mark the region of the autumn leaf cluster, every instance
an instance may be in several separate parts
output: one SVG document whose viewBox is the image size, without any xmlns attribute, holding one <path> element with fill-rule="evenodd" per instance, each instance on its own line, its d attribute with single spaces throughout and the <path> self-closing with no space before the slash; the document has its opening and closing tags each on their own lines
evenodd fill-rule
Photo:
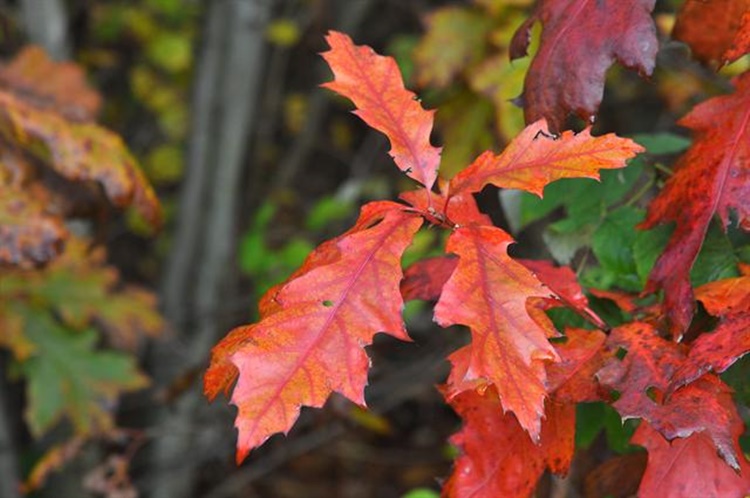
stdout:
<svg viewBox="0 0 750 498">
<path fill-rule="evenodd" d="M 302 406 L 321 407 L 334 391 L 363 406 L 369 360 L 365 351 L 377 332 L 410 341 L 401 316 L 405 300 L 435 301 L 434 319 L 441 327 L 464 326 L 471 332 L 471 342 L 450 354 L 451 371 L 440 391 L 464 422 L 452 441 L 461 451 L 443 491 L 446 496 L 530 496 L 545 470 L 565 476 L 575 453 L 577 405 L 599 402 L 613 407 L 622 420 L 640 420 L 630 442 L 646 449 L 648 457 L 637 495 L 740 497 L 750 493 L 750 469 L 738 441 L 745 428 L 729 386 L 719 376 L 750 350 L 750 266 L 737 261 L 726 276 L 695 286 L 690 276 L 715 216 L 723 227 L 750 228 L 750 73 L 735 77 L 731 93 L 704 101 L 678 122 L 691 131 L 693 141 L 639 222 L 645 244 L 659 248 L 648 264 L 633 263 L 646 285 L 612 282 L 588 293 L 613 305 L 622 320 L 603 319 L 593 310 L 572 269 L 545 261 L 516 260 L 507 253 L 514 239 L 479 210 L 474 195 L 489 186 L 541 196 L 553 181 L 599 177 L 616 168 L 629 175 L 628 161 L 647 150 L 633 140 L 610 134 L 592 136 L 591 125 L 577 133 L 566 130 L 571 113 L 592 123 L 601 104 L 607 69 L 616 62 L 645 76 L 653 72 L 659 43 L 650 0 L 598 2 L 542 0 L 507 45 L 507 56 L 525 57 L 534 23 L 543 25 L 539 47 L 526 72 L 521 102 L 528 125 L 498 154 L 487 150 L 449 180 L 438 178 L 441 150 L 430 143 L 434 117 L 404 85 L 396 62 L 334 31 L 326 37 L 331 50 L 323 54 L 335 77 L 323 86 L 353 101 L 357 117 L 388 137 L 395 166 L 421 186 L 400 196 L 400 202 L 380 201 L 365 205 L 351 230 L 319 246 L 287 281 L 270 289 L 260 302 L 260 321 L 234 330 L 214 348 L 204 387 L 209 398 L 231 391 L 231 402 L 237 407 L 238 463 L 276 432 L 289 432 Z M 693 46 L 695 57 L 718 68 L 747 53 L 750 11 L 746 2 L 687 2 L 679 16 L 674 36 Z M 401 257 L 417 231 L 428 227 L 448 230 L 445 255 L 420 261 L 402 271 Z M 481 66 L 469 38 L 438 65 L 421 67 L 420 83 L 446 85 L 468 59 Z M 448 9 L 429 18 L 431 40 L 418 47 L 416 59 L 434 57 L 438 39 L 469 21 L 464 10 L 452 28 L 436 29 L 438 23 L 448 24 Z M 603 272 L 622 263 L 609 257 L 605 236 L 593 241 Z M 581 325 L 556 327 L 549 316 L 561 307 L 577 315 Z M 699 36 L 706 16 L 722 39 Z M 665 235 L 645 230 L 671 223 L 675 228 Z M 633 219 L 639 215 L 627 206 L 614 210 Z M 724 16 L 721 4 L 730 4 L 738 13 Z"/>
</svg>

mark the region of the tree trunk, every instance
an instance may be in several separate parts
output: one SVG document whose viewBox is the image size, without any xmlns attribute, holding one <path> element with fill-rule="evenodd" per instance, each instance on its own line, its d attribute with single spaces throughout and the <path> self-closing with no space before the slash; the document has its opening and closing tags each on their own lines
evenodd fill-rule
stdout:
<svg viewBox="0 0 750 498">
<path fill-rule="evenodd" d="M 233 261 L 236 239 L 235 213 L 240 191 L 243 161 L 248 141 L 256 126 L 253 119 L 256 113 L 257 97 L 265 72 L 264 62 L 265 52 L 264 31 L 270 16 L 273 0 L 214 0 L 207 3 L 208 19 L 196 77 L 193 99 L 193 122 L 187 168 L 172 253 L 169 257 L 162 292 L 165 313 L 175 329 L 175 340 L 156 345 L 153 361 L 155 382 L 159 385 L 168 385 L 181 373 L 204 363 L 211 346 L 225 330 L 227 324 L 221 320 L 221 304 L 234 284 Z M 198 419 L 204 411 L 205 402 L 197 389 L 193 389 L 180 398 L 173 407 L 161 411 L 153 453 L 154 477 L 150 495 L 156 498 L 191 497 L 195 469 L 210 443 L 198 428 Z"/>
<path fill-rule="evenodd" d="M 70 58 L 70 43 L 68 33 L 68 21 L 66 9 L 62 0 L 22 0 L 21 7 L 24 25 L 29 38 L 33 43 L 41 45 L 54 60 L 65 60 Z"/>
<path fill-rule="evenodd" d="M 11 425 L 11 410 L 7 399 L 6 384 L 5 379 L 0 377 L 0 497 L 5 498 L 20 498 L 19 486 L 20 480 L 15 443 L 13 436 L 13 431 Z M 0 376 L 5 372 L 6 365 L 2 362 L 0 357 Z"/>
</svg>

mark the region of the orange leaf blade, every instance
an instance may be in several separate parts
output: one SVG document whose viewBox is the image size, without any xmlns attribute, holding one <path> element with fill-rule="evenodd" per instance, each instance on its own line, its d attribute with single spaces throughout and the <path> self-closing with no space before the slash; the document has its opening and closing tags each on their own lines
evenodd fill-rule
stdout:
<svg viewBox="0 0 750 498">
<path fill-rule="evenodd" d="M 405 89 L 397 64 L 393 58 L 376 54 L 370 47 L 354 45 L 351 39 L 344 34 L 333 31 L 326 38 L 331 50 L 322 54 L 334 73 L 335 80 L 322 85 L 351 100 L 358 109 L 354 112 L 370 126 L 385 134 L 391 142 L 390 154 L 398 167 L 410 177 L 424 185 L 428 190 L 432 188 L 437 177 L 441 149 L 430 144 L 434 112 L 423 109 L 413 93 Z"/>
<path fill-rule="evenodd" d="M 460 447 L 463 453 L 456 461 L 454 471 L 445 486 L 444 495 L 448 497 L 487 496 L 498 497 L 531 495 L 546 466 L 558 475 L 567 473 L 574 452 L 575 408 L 573 404 L 562 404 L 548 401 L 540 444 L 535 444 L 529 437 L 512 414 L 504 414 L 495 388 L 489 388 L 483 394 L 472 390 L 463 392 L 448 401 L 464 421 L 463 429 L 451 438 L 451 442 Z"/>
<path fill-rule="evenodd" d="M 599 169 L 621 168 L 626 165 L 626 161 L 645 149 L 631 140 L 611 134 L 597 137 L 590 136 L 590 127 L 577 134 L 566 130 L 556 139 L 547 135 L 547 121 L 541 120 L 526 127 L 506 148 L 499 156 L 488 151 L 481 155 L 468 167 L 459 173 L 451 182 L 450 190 L 451 194 L 480 192 L 488 183 L 503 188 L 521 189 L 541 196 L 546 185 L 556 180 L 564 178 L 588 178 L 599 179 Z"/>
<path fill-rule="evenodd" d="M 401 256 L 422 223 L 421 218 L 404 211 L 403 206 L 393 203 L 378 203 L 392 208 L 358 223 L 359 230 L 351 231 L 338 239 L 339 257 L 334 261 L 327 260 L 284 285 L 274 298 L 280 305 L 258 323 L 230 334 L 219 349 L 214 350 L 213 364 L 206 376 L 205 392 L 212 397 L 234 381 L 235 370 L 227 365 L 227 358 L 240 374 L 231 401 L 239 408 L 236 423 L 239 432 L 237 460 L 242 461 L 251 449 L 261 444 L 274 433 L 288 431 L 298 416 L 301 405 L 321 407 L 334 390 L 363 406 L 369 360 L 364 350 L 377 332 L 384 332 L 408 341 L 401 316 L 403 304 L 399 288 L 401 277 Z M 363 209 L 365 216 L 373 210 Z"/>
<path fill-rule="evenodd" d="M 435 309 L 435 320 L 443 327 L 461 323 L 471 328 L 472 344 L 454 354 L 451 359 L 454 365 L 450 381 L 457 392 L 484 382 L 495 384 L 504 409 L 512 411 L 534 440 L 539 439 L 546 395 L 544 361 L 558 361 L 558 356 L 547 338 L 557 333 L 544 315 L 532 318 L 527 309 L 527 299 L 531 297 L 549 297 L 549 293 L 527 268 L 508 257 L 506 249 L 513 239 L 500 229 L 492 227 L 468 227 L 457 229 L 448 240 L 447 251 L 459 256 L 458 265 L 445 286 Z"/>
</svg>

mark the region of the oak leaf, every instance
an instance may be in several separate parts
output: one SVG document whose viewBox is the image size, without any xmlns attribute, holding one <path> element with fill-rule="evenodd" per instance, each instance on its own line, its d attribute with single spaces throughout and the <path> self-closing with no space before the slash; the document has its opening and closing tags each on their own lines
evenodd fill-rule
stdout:
<svg viewBox="0 0 750 498">
<path fill-rule="evenodd" d="M 706 64 L 710 64 L 720 67 L 733 61 L 750 51 L 750 0 L 686 0 L 678 13 L 672 33 L 673 38 L 684 42 L 690 46 L 693 57 Z"/>
<path fill-rule="evenodd" d="M 327 242 L 319 254 L 308 259 L 300 273 L 276 290 L 272 299 L 277 305 L 259 322 L 239 332 L 234 332 L 214 349 L 211 365 L 205 379 L 205 391 L 210 395 L 226 389 L 233 372 L 224 364 L 228 358 L 240 372 L 232 396 L 232 403 L 238 407 L 236 425 L 239 430 L 237 460 L 242 461 L 250 451 L 276 432 L 287 432 L 297 418 L 302 405 L 320 407 L 335 390 L 363 407 L 369 361 L 364 349 L 379 331 L 408 341 L 401 316 L 403 302 L 399 289 L 402 274 L 400 264 L 401 256 L 422 223 L 421 217 L 408 212 L 398 203 L 378 202 L 364 209 L 356 229 L 336 239 L 335 246 Z M 215 375 L 214 368 L 219 368 L 222 375 Z M 322 261 L 321 266 L 312 266 L 317 261 Z"/>
<path fill-rule="evenodd" d="M 549 260 L 528 260 L 524 259 L 518 261 L 532 271 L 542 283 L 546 286 L 555 294 L 554 298 L 545 300 L 544 308 L 549 309 L 562 306 L 566 306 L 600 329 L 608 329 L 607 325 L 589 306 L 588 298 L 584 294 L 575 273 L 569 266 L 556 266 Z"/>
<path fill-rule="evenodd" d="M 77 182 L 91 180 L 99 182 L 112 203 L 120 207 L 133 205 L 147 221 L 157 227 L 161 221 L 160 208 L 154 192 L 134 159 L 120 138 L 111 132 L 94 124 L 72 122 L 52 112 L 38 109 L 11 94 L 0 92 L 0 137 L 20 147 L 32 156 L 44 162 L 66 179 Z"/>
<path fill-rule="evenodd" d="M 741 423 L 731 397 L 731 389 L 715 376 L 707 375 L 690 384 L 675 391 L 671 390 L 672 378 L 686 360 L 686 347 L 659 337 L 653 327 L 645 323 L 633 322 L 614 329 L 607 340 L 607 346 L 614 354 L 596 376 L 602 384 L 619 392 L 619 397 L 612 405 L 624 419 L 633 418 L 643 418 L 668 439 L 688 436 L 695 433 L 705 433 L 715 445 L 719 453 L 729 465 L 739 469 L 738 458 L 732 442 L 732 434 L 728 431 L 732 424 Z"/>
<path fill-rule="evenodd" d="M 744 275 L 739 277 L 719 280 L 705 284 L 697 288 L 695 292 L 696 298 L 702 302 L 706 311 L 720 319 L 718 324 L 711 332 L 704 332 L 691 343 L 687 359 L 674 375 L 672 382 L 675 388 L 685 385 L 709 371 L 721 373 L 750 351 L 750 289 L 750 276 Z"/>
<path fill-rule="evenodd" d="M 734 209 L 740 228 L 750 230 L 750 73 L 745 73 L 734 80 L 735 92 L 731 95 L 716 97 L 696 106 L 690 113 L 680 120 L 680 124 L 693 130 L 695 138 L 693 145 L 679 160 L 674 172 L 660 193 L 651 203 L 641 228 L 650 228 L 658 224 L 674 222 L 676 226 L 667 245 L 654 266 L 645 290 L 650 293 L 663 288 L 665 312 L 670 330 L 675 338 L 680 338 L 690 323 L 695 307 L 690 278 L 690 271 L 701 247 L 712 218 L 717 213 L 725 227 L 729 224 L 730 212 Z"/>
<path fill-rule="evenodd" d="M 435 320 L 443 327 L 458 324 L 468 326 L 472 334 L 472 343 L 452 355 L 453 370 L 449 379 L 450 389 L 454 394 L 469 388 L 476 388 L 485 383 L 495 384 L 504 410 L 513 412 L 521 425 L 535 441 L 539 440 L 546 394 L 544 363 L 558 360 L 557 354 L 547 338 L 558 334 L 543 311 L 531 316 L 531 306 L 526 302 L 533 297 L 550 297 L 550 293 L 528 269 L 508 256 L 507 248 L 514 240 L 498 227 L 462 227 L 455 230 L 448 239 L 446 251 L 457 255 L 459 259 L 457 267 L 444 287 L 435 309 Z"/>
<path fill-rule="evenodd" d="M 632 443 L 645 447 L 648 452 L 648 463 L 638 491 L 638 496 L 644 498 L 682 498 L 690 496 L 705 498 L 743 498 L 750 493 L 750 466 L 741 456 L 741 472 L 737 473 L 716 455 L 716 450 L 710 439 L 703 433 L 698 433 L 668 441 L 646 422 L 642 422 L 631 439 Z M 737 438 L 742 431 L 741 426 L 731 428 Z M 741 453 L 735 442 L 735 452 Z"/>
<path fill-rule="evenodd" d="M 143 336 L 156 336 L 164 330 L 164 322 L 156 310 L 156 297 L 150 292 L 134 286 L 121 286 L 118 273 L 113 267 L 106 265 L 106 254 L 102 248 L 91 250 L 86 241 L 78 238 L 70 238 L 65 253 L 43 268 L 34 270 L 14 268 L 3 271 L 0 275 L 0 309 L 3 302 L 12 303 L 26 310 L 23 314 L 52 314 L 69 330 L 84 330 L 96 324 L 106 331 L 110 343 L 120 348 L 134 349 Z M 19 320 L 19 313 L 0 313 L 0 329 L 4 328 L 8 321 Z M 26 328 L 25 320 L 21 320 L 20 326 Z"/>
<path fill-rule="evenodd" d="M 714 316 L 719 317 L 739 312 L 750 312 L 750 275 L 745 275 L 738 277 L 719 280 L 702 285 L 695 290 L 696 299 L 702 303 L 707 312 Z"/>
<path fill-rule="evenodd" d="M 564 178 L 599 178 L 598 170 L 603 169 L 621 168 L 626 165 L 626 161 L 646 149 L 631 140 L 610 134 L 593 138 L 590 127 L 578 134 L 566 130 L 558 138 L 548 134 L 546 121 L 541 120 L 527 126 L 498 156 L 488 151 L 479 156 L 473 163 L 453 178 L 450 183 L 449 195 L 480 192 L 488 183 L 501 188 L 519 189 L 533 193 L 541 197 L 545 186 L 553 181 Z"/>
<path fill-rule="evenodd" d="M 445 485 L 443 493 L 448 497 L 486 496 L 499 497 L 526 497 L 532 493 L 545 468 L 559 474 L 565 474 L 570 466 L 574 449 L 575 407 L 548 401 L 539 444 L 534 444 L 512 413 L 503 413 L 503 407 L 495 390 L 492 386 L 482 393 L 470 390 L 448 399 L 451 405 L 462 418 L 464 425 L 460 432 L 451 438 L 451 442 L 461 449 L 461 454 L 456 461 L 453 473 Z"/>
<path fill-rule="evenodd" d="M 531 16 L 518 30 L 511 44 L 510 52 L 512 60 L 526 55 L 530 39 L 530 31 L 535 21 L 541 21 L 543 28 L 540 46 L 529 68 L 521 100 L 527 123 L 532 123 L 546 117 L 553 133 L 563 129 L 567 115 L 573 112 L 588 122 L 593 121 L 603 96 L 606 72 L 616 60 L 626 67 L 637 70 L 641 75 L 650 75 L 654 68 L 658 44 L 655 25 L 650 16 L 656 0 L 540 0 Z"/>
<path fill-rule="evenodd" d="M 86 435 L 111 428 L 115 423 L 109 409 L 122 393 L 144 388 L 148 383 L 147 378 L 137 370 L 134 358 L 114 351 L 99 351 L 94 349 L 98 338 L 96 333 L 90 329 L 73 333 L 54 321 L 49 315 L 41 313 L 29 313 L 27 308 L 24 313 L 25 333 L 34 346 L 34 352 L 19 365 L 28 383 L 28 404 L 25 417 L 33 435 L 38 436 L 47 431 L 64 416 L 71 421 L 77 433 Z"/>
<path fill-rule="evenodd" d="M 430 136 L 433 126 L 434 112 L 423 109 L 413 93 L 405 89 L 398 66 L 393 58 L 378 55 L 370 47 L 354 45 L 351 39 L 344 34 L 333 31 L 325 38 L 332 49 L 322 55 L 333 71 L 335 80 L 322 85 L 351 100 L 357 109 L 353 112 L 369 125 L 385 134 L 391 142 L 390 154 L 400 169 L 430 190 L 435 182 L 440 161 L 440 149 L 430 145 Z"/>
<path fill-rule="evenodd" d="M 443 288 L 458 264 L 457 258 L 450 256 L 438 256 L 418 261 L 407 268 L 404 273 L 404 278 L 401 283 L 401 290 L 404 300 L 407 301 L 418 299 L 429 301 L 436 300 L 439 298 Z"/>
<path fill-rule="evenodd" d="M 606 335 L 600 331 L 568 328 L 565 332 L 565 342 L 553 344 L 561 361 L 547 365 L 548 389 L 553 399 L 559 402 L 573 403 L 600 401 L 603 397 L 595 375 L 604 365 L 609 356 L 604 350 Z"/>
</svg>

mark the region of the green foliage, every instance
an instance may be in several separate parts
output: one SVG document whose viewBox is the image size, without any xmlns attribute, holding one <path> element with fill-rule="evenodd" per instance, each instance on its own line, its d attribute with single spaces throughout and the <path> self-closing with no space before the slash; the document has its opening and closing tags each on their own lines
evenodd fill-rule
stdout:
<svg viewBox="0 0 750 498">
<path fill-rule="evenodd" d="M 20 369 L 27 382 L 29 399 L 25 417 L 33 434 L 38 437 L 50 429 L 65 415 L 72 423 L 76 434 L 85 435 L 111 428 L 114 424 L 112 409 L 120 395 L 124 392 L 140 389 L 147 385 L 147 378 L 137 370 L 134 357 L 122 353 L 95 349 L 100 335 L 94 330 L 74 331 L 64 327 L 45 314 L 32 315 L 27 312 L 25 316 L 25 333 L 35 352 L 26 360 L 20 362 Z"/>
</svg>

